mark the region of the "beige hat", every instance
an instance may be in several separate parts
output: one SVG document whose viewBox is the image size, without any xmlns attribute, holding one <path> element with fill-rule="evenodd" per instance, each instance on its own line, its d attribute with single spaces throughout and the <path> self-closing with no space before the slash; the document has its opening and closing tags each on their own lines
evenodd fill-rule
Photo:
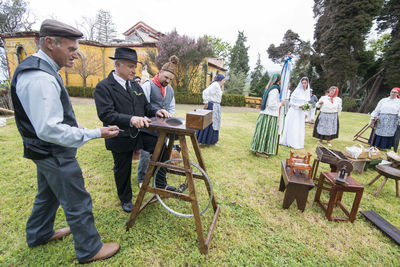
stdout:
<svg viewBox="0 0 400 267">
<path fill-rule="evenodd" d="M 177 65 L 179 62 L 179 58 L 176 56 L 174 55 L 169 58 L 169 62 L 168 62 L 162 66 L 161 70 L 169 71 L 170 72 L 175 75 L 176 75 L 176 69 Z"/>
</svg>

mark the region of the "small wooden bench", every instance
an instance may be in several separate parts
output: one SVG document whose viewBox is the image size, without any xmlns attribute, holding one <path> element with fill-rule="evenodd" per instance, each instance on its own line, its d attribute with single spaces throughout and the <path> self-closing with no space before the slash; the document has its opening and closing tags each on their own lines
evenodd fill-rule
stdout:
<svg viewBox="0 0 400 267">
<path fill-rule="evenodd" d="M 400 170 L 390 166 L 391 165 L 377 165 L 376 168 L 377 173 L 378 171 L 378 176 L 375 177 L 372 181 L 367 184 L 371 185 L 382 176 L 384 176 L 384 179 L 378 189 L 374 195 L 376 198 L 378 195 L 389 178 L 395 180 L 396 188 L 396 197 L 400 197 L 399 192 L 399 188 L 398 181 L 400 178 Z"/>
<path fill-rule="evenodd" d="M 283 209 L 288 209 L 295 199 L 299 210 L 304 211 L 306 204 L 308 196 L 309 191 L 315 186 L 311 178 L 310 180 L 307 175 L 303 173 L 295 173 L 291 176 L 289 176 L 290 169 L 286 165 L 286 163 L 283 159 L 281 162 L 281 178 L 280 182 L 279 191 L 285 192 L 283 202 Z"/>
</svg>

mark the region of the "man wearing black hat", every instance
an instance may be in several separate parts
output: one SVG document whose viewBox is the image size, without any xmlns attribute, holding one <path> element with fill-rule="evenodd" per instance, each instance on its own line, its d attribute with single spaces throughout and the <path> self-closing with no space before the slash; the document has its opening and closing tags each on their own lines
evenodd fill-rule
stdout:
<svg viewBox="0 0 400 267">
<path fill-rule="evenodd" d="M 157 110 L 152 107 L 147 100 L 141 87 L 136 83 L 131 81 L 135 77 L 137 64 L 137 55 L 135 50 L 125 47 L 118 47 L 115 51 L 115 56 L 110 58 L 114 60 L 115 71 L 111 72 L 108 77 L 97 84 L 94 95 L 98 116 L 105 125 L 118 125 L 122 130 L 116 138 L 105 140 L 106 149 L 111 150 L 114 160 L 114 176 L 117 188 L 118 196 L 121 202 L 122 209 L 127 212 L 133 211 L 132 197 L 131 178 L 132 154 L 138 149 L 143 149 L 151 153 L 154 151 L 157 138 L 140 130 L 139 128 L 148 127 L 150 122 L 148 118 L 156 116 L 169 118 L 171 116 L 166 110 L 162 109 Z M 157 179 L 161 185 L 165 185 L 165 176 Z"/>
<path fill-rule="evenodd" d="M 23 140 L 24 150 L 24 157 L 32 159 L 37 167 L 38 190 L 31 214 L 26 226 L 27 242 L 30 247 L 44 244 L 50 241 L 60 239 L 68 235 L 72 232 L 74 241 L 77 258 L 81 263 L 108 258 L 117 253 L 120 247 L 117 243 L 102 243 L 94 223 L 91 198 L 85 188 L 81 169 L 75 157 L 77 148 L 93 138 L 110 138 L 116 136 L 119 132 L 116 126 L 87 129 L 78 126 L 67 91 L 58 72 L 63 67 L 71 67 L 77 57 L 78 39 L 84 35 L 75 28 L 55 20 L 46 20 L 41 24 L 40 35 L 40 50 L 19 64 L 14 74 L 11 85 L 11 94 L 14 107 L 16 124 Z M 69 227 L 53 231 L 56 212 L 60 204 L 64 210 Z"/>
</svg>

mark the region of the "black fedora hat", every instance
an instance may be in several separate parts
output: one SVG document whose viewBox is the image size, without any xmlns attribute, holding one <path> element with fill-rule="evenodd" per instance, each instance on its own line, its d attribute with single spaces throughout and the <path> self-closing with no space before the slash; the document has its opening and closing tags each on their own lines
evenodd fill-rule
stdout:
<svg viewBox="0 0 400 267">
<path fill-rule="evenodd" d="M 119 47 L 115 49 L 115 52 L 114 57 L 109 57 L 109 58 L 114 60 L 119 59 L 124 59 L 129 60 L 134 62 L 138 62 L 142 64 L 142 63 L 137 60 L 137 54 L 135 50 L 127 47 Z"/>
</svg>

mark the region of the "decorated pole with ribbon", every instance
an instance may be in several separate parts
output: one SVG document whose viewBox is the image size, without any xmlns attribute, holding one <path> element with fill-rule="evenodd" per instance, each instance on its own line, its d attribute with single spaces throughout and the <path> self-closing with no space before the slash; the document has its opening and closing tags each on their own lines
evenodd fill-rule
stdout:
<svg viewBox="0 0 400 267">
<path fill-rule="evenodd" d="M 292 64 L 291 61 L 292 57 L 291 59 L 290 53 L 285 60 L 281 73 L 281 86 L 280 97 L 280 101 L 289 100 L 289 88 L 291 73 Z M 283 134 L 286 111 L 286 105 L 282 105 L 284 106 L 280 106 L 278 120 L 278 139 L 276 151 L 276 154 L 278 154 L 280 137 Z"/>
<path fill-rule="evenodd" d="M 281 74 L 281 86 L 280 99 L 281 101 L 288 100 L 289 98 L 289 86 L 291 75 L 292 64 L 291 59 L 292 59 L 290 55 L 288 55 L 283 66 Z M 279 135 L 282 135 L 283 131 L 286 112 L 286 105 L 284 105 L 280 107 L 278 122 L 279 127 L 278 130 Z"/>
</svg>

